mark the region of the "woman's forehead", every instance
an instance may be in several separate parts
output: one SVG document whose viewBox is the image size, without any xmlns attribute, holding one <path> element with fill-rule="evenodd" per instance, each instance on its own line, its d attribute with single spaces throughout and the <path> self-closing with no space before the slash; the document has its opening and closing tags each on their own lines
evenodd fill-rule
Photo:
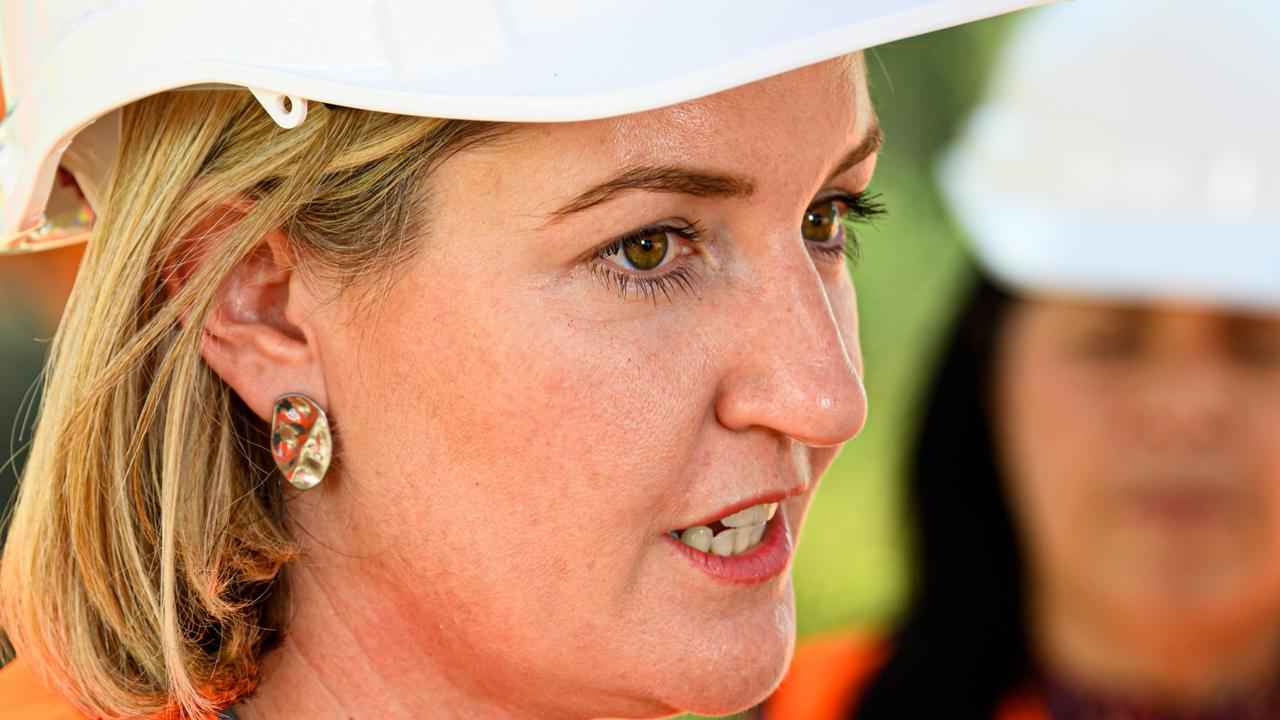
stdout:
<svg viewBox="0 0 1280 720">
<path fill-rule="evenodd" d="M 826 172 L 832 158 L 843 154 L 875 131 L 875 116 L 868 99 L 861 63 L 844 58 L 813 65 L 710 96 L 637 114 L 592 121 L 558 124 L 541 124 L 515 128 L 522 141 L 498 144 L 488 161 L 505 168 L 507 180 L 520 174 L 509 172 L 523 164 L 543 170 L 554 187 L 563 187 L 565 180 L 614 171 L 619 168 L 672 165 L 721 169 L 754 176 L 784 172 Z"/>
<path fill-rule="evenodd" d="M 743 143 L 763 141 L 810 145 L 819 141 L 841 144 L 868 127 L 874 117 L 865 88 L 861 65 L 840 59 L 820 63 L 702 98 L 651 111 L 583 124 L 599 134 L 599 140 L 624 160 L 635 160 L 654 155 L 683 155 L 693 158 L 728 147 L 741 154 L 752 149 Z"/>
</svg>

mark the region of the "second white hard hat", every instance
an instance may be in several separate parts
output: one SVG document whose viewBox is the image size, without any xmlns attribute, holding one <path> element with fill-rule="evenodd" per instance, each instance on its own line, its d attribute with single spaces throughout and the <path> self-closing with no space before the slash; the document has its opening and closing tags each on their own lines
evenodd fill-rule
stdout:
<svg viewBox="0 0 1280 720">
<path fill-rule="evenodd" d="M 1081 0 L 1029 12 L 1016 30 L 995 75 L 991 91 L 942 165 L 944 192 L 969 235 L 982 265 L 998 279 L 1018 289 L 1138 299 L 1188 299 L 1267 309 L 1280 308 L 1280 74 L 1280 3 L 1252 0 Z"/>
</svg>

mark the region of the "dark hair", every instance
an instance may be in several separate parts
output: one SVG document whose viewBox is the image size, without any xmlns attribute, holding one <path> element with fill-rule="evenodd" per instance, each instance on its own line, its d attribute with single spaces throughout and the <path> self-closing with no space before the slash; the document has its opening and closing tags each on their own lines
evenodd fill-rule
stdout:
<svg viewBox="0 0 1280 720">
<path fill-rule="evenodd" d="M 1024 627 L 1021 560 L 996 463 L 990 415 L 993 363 L 1002 321 L 1014 299 L 985 280 L 979 281 L 958 321 L 927 398 L 910 468 L 909 509 L 916 528 L 916 585 L 905 621 L 894 639 L 891 657 L 870 683 L 853 715 L 859 720 L 942 717 L 990 719 L 1002 698 L 1024 681 L 1031 668 Z"/>
</svg>

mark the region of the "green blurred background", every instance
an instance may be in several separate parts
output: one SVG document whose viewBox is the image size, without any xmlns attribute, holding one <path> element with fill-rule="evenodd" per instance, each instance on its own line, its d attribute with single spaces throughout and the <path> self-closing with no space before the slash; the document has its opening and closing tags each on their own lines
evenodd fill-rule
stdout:
<svg viewBox="0 0 1280 720">
<path fill-rule="evenodd" d="M 1015 18 L 1003 17 L 900 42 L 867 52 L 868 73 L 886 141 L 872 189 L 881 194 L 890 214 L 859 233 L 865 253 L 855 274 L 871 413 L 863 434 L 851 442 L 823 481 L 800 544 L 795 574 L 800 632 L 802 636 L 853 625 L 884 626 L 893 622 L 908 589 L 910 532 L 903 518 L 902 476 L 920 393 L 973 270 L 934 182 L 934 163 L 984 88 L 990 66 Z M 12 433 L 23 396 L 35 380 L 53 320 L 31 304 L 32 289 L 42 281 L 28 260 L 0 260 L 0 458 L 9 458 L 12 438 L 19 448 L 24 432 Z M 0 500 L 16 481 L 13 463 L 0 470 Z"/>
</svg>

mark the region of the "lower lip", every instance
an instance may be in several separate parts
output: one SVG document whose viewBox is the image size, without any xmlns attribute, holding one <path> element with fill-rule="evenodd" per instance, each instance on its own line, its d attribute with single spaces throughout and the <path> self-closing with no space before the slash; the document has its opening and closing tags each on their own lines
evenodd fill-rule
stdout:
<svg viewBox="0 0 1280 720">
<path fill-rule="evenodd" d="M 1175 494 L 1150 494 L 1132 499 L 1132 504 L 1139 515 L 1162 525 L 1181 527 L 1203 525 L 1221 520 L 1226 520 L 1228 514 L 1224 503 L 1215 498 L 1200 496 L 1182 496 Z"/>
<path fill-rule="evenodd" d="M 664 535 L 663 539 L 697 568 L 716 579 L 732 583 L 752 585 L 766 582 L 780 575 L 787 569 L 792 556 L 793 544 L 791 534 L 783 512 L 778 512 L 773 520 L 769 521 L 760 543 L 742 554 L 726 557 L 702 552 L 669 535 Z"/>
</svg>

